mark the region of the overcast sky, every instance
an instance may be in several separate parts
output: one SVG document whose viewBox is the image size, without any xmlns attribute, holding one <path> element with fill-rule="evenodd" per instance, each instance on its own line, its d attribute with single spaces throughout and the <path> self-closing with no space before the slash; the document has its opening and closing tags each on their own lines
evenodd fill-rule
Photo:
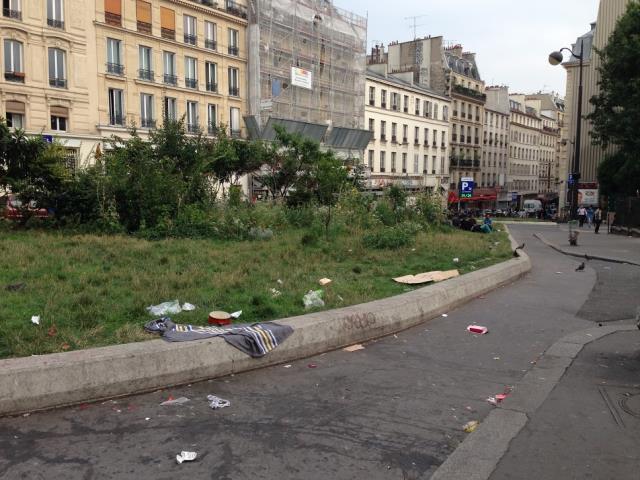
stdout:
<svg viewBox="0 0 640 480">
<path fill-rule="evenodd" d="M 368 52 L 374 41 L 382 41 L 385 45 L 394 40 L 404 41 L 413 39 L 413 20 L 404 17 L 426 15 L 416 20 L 418 36 L 443 35 L 446 42 L 461 43 L 467 51 L 476 52 L 479 70 L 487 85 L 502 84 L 509 85 L 510 91 L 527 93 L 552 90 L 565 94 L 565 72 L 563 68 L 550 66 L 547 60 L 549 53 L 562 47 L 570 47 L 576 38 L 589 30 L 589 24 L 596 20 L 599 0 L 388 0 L 384 1 L 334 0 L 336 6 L 368 17 Z"/>
</svg>

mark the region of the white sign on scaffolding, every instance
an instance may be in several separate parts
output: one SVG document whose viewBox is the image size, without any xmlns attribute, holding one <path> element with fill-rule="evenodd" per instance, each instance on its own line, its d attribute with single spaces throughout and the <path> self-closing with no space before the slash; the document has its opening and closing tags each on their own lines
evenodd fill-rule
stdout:
<svg viewBox="0 0 640 480">
<path fill-rule="evenodd" d="M 312 79 L 313 75 L 311 71 L 297 67 L 291 67 L 291 83 L 292 85 L 311 90 L 313 89 L 312 84 Z"/>
</svg>

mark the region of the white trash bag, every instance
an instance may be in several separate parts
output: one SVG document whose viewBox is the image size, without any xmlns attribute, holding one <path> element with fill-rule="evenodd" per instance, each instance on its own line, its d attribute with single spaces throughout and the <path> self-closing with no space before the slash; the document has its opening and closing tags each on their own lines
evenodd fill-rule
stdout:
<svg viewBox="0 0 640 480">
<path fill-rule="evenodd" d="M 323 290 L 310 290 L 303 298 L 304 305 L 306 310 L 319 307 L 324 307 L 325 303 L 322 299 L 323 294 Z"/>
<path fill-rule="evenodd" d="M 173 301 L 165 302 L 161 304 L 153 306 L 147 307 L 147 311 L 152 315 L 158 317 L 164 316 L 172 314 L 176 314 L 181 313 L 182 309 L 178 300 Z"/>
</svg>

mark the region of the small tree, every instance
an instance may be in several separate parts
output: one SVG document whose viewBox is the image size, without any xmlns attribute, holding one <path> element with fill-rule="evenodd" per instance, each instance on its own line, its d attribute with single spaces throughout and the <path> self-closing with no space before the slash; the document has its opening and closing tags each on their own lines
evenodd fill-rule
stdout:
<svg viewBox="0 0 640 480">
<path fill-rule="evenodd" d="M 332 218 L 332 210 L 339 198 L 340 193 L 350 184 L 349 175 L 341 160 L 335 157 L 331 151 L 320 153 L 318 162 L 314 165 L 309 177 L 309 185 L 314 193 L 318 203 L 328 208 L 325 217 L 325 236 L 328 236 L 330 226 Z"/>
</svg>

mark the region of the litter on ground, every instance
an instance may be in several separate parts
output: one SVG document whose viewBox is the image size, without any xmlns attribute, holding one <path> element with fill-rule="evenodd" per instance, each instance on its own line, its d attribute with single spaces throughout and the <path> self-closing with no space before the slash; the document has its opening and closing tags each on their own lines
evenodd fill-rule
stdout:
<svg viewBox="0 0 640 480">
<path fill-rule="evenodd" d="M 323 278 L 319 280 L 319 284 L 322 286 L 325 286 L 330 284 L 331 282 L 332 284 L 332 280 L 328 278 Z"/>
<path fill-rule="evenodd" d="M 208 320 L 208 324 L 213 325 L 224 326 L 232 324 L 232 317 L 229 313 L 221 311 L 214 311 L 209 313 Z"/>
<path fill-rule="evenodd" d="M 197 307 L 195 305 L 188 303 L 184 303 L 181 308 L 182 308 L 183 311 L 192 311 L 196 310 Z"/>
<path fill-rule="evenodd" d="M 449 271 L 435 271 L 417 274 L 418 275 L 409 275 L 392 279 L 398 283 L 412 285 L 421 284 L 431 282 L 439 282 L 460 276 L 458 270 L 451 270 Z"/>
<path fill-rule="evenodd" d="M 310 290 L 303 298 L 303 302 L 306 309 L 321 307 L 325 307 L 325 303 L 322 298 L 324 292 L 321 290 L 314 290 L 316 291 Z"/>
<path fill-rule="evenodd" d="M 463 426 L 463 430 L 467 433 L 471 433 L 477 429 L 479 425 L 479 422 L 477 421 L 470 421 Z"/>
<path fill-rule="evenodd" d="M 448 314 L 442 314 L 442 317 L 447 318 L 448 318 Z"/>
<path fill-rule="evenodd" d="M 171 314 L 176 314 L 181 313 L 182 309 L 178 300 L 165 302 L 160 304 L 147 307 L 147 311 L 154 316 L 165 316 Z"/>
<path fill-rule="evenodd" d="M 10 284 L 5 286 L 5 290 L 12 292 L 17 292 L 22 290 L 26 287 L 26 283 L 18 283 L 16 284 Z"/>
<path fill-rule="evenodd" d="M 208 395 L 207 398 L 208 399 L 210 408 L 215 409 L 219 409 L 223 408 L 228 407 L 231 405 L 230 401 L 223 399 L 213 395 Z"/>
<path fill-rule="evenodd" d="M 293 367 L 292 366 L 291 364 L 290 364 L 286 365 L 284 365 L 284 368 L 288 369 Z"/>
<path fill-rule="evenodd" d="M 483 326 L 473 325 L 468 325 L 467 330 L 471 333 L 480 335 L 484 335 L 488 333 L 488 328 Z"/>
<path fill-rule="evenodd" d="M 487 402 L 495 406 L 496 406 L 506 399 L 508 395 L 506 394 L 498 394 L 493 397 L 489 397 L 487 398 Z"/>
<path fill-rule="evenodd" d="M 272 295 L 273 298 L 277 298 L 278 297 L 281 295 L 281 292 L 278 290 L 274 288 L 271 288 L 270 291 Z"/>
<path fill-rule="evenodd" d="M 40 325 L 40 316 L 32 316 L 31 318 L 31 322 L 36 325 Z"/>
<path fill-rule="evenodd" d="M 190 401 L 190 399 L 186 397 L 180 397 L 176 399 L 171 398 L 159 404 L 161 406 L 182 405 Z"/>
<path fill-rule="evenodd" d="M 230 314 L 231 317 L 235 319 L 238 319 L 242 314 L 243 313 L 241 309 L 240 311 L 237 311 Z"/>
<path fill-rule="evenodd" d="M 197 454 L 196 452 L 192 452 L 182 451 L 180 454 L 176 455 L 176 460 L 178 464 L 182 464 L 184 462 L 188 462 L 193 461 L 197 458 Z"/>
<path fill-rule="evenodd" d="M 312 363 L 308 365 L 308 368 L 312 368 L 313 369 L 317 368 L 317 365 L 313 363 Z"/>
<path fill-rule="evenodd" d="M 353 352 L 361 350 L 364 350 L 365 348 L 364 346 L 360 344 L 355 344 L 357 345 L 354 345 L 344 348 L 343 351 L 348 352 Z"/>
<path fill-rule="evenodd" d="M 459 263 L 459 257 L 458 259 L 457 257 L 453 259 L 454 264 L 455 263 Z"/>
</svg>

